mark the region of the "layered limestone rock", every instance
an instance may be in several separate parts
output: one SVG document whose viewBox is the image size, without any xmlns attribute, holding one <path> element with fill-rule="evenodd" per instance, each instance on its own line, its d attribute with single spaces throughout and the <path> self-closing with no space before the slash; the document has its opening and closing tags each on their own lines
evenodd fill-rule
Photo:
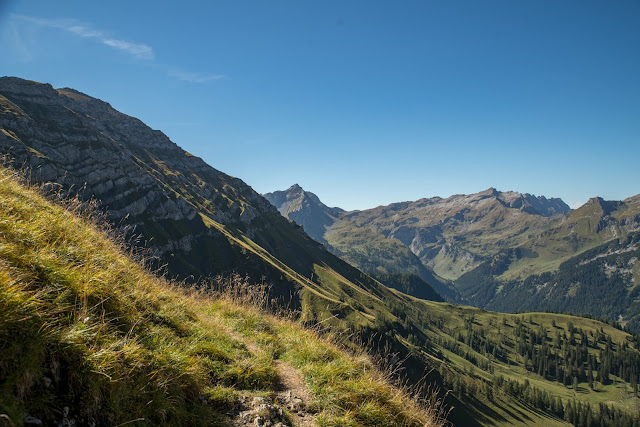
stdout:
<svg viewBox="0 0 640 427">
<path fill-rule="evenodd" d="M 227 175 L 207 165 L 203 160 L 184 151 L 161 132 L 150 128 L 139 120 L 117 111 L 107 103 L 70 89 L 55 89 L 50 85 L 14 78 L 0 78 L 0 154 L 5 155 L 15 166 L 27 168 L 35 181 L 56 183 L 64 190 L 79 195 L 84 199 L 97 199 L 107 212 L 107 217 L 115 223 L 135 227 L 160 257 L 187 257 L 192 251 L 199 251 L 200 265 L 193 265 L 194 261 L 185 262 L 175 271 L 184 277 L 213 274 L 228 265 L 233 266 L 228 248 L 220 247 L 221 234 L 208 220 L 236 228 L 251 239 L 272 225 L 263 216 L 279 216 L 274 207 L 242 181 Z M 205 257 L 207 250 L 220 266 L 208 270 Z M 208 239 L 217 241 L 214 249 Z M 220 259 L 222 252 L 229 260 Z"/>
</svg>

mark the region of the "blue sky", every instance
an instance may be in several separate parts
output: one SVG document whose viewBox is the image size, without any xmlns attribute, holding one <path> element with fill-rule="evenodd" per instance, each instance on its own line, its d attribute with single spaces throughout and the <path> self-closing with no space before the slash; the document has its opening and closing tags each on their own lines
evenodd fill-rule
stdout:
<svg viewBox="0 0 640 427">
<path fill-rule="evenodd" d="M 360 210 L 397 201 L 480 191 L 490 187 L 561 198 L 575 207 L 595 195 L 618 200 L 640 193 L 640 2 L 636 1 L 339 1 L 238 1 L 177 2 L 0 1 L 0 75 L 12 75 L 76 89 L 111 103 L 114 107 L 166 133 L 175 142 L 222 171 L 241 178 L 261 193 L 299 184 L 318 195 L 326 204 Z"/>
</svg>

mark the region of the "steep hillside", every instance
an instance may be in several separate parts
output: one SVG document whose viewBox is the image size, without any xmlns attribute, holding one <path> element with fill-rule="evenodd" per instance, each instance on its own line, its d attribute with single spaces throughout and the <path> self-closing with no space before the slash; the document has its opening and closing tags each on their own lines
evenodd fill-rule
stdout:
<svg viewBox="0 0 640 427">
<path fill-rule="evenodd" d="M 471 271 L 458 278 L 455 283 L 461 294 L 478 306 L 502 311 L 525 310 L 550 310 L 592 315 L 611 320 L 619 321 L 636 331 L 640 331 L 640 311 L 637 306 L 637 284 L 640 279 L 635 263 L 638 256 L 637 234 L 640 229 L 640 206 L 637 196 L 623 201 L 606 201 L 600 198 L 594 198 L 578 209 L 571 212 L 546 230 L 537 234 L 517 247 L 500 252 Z"/>
<path fill-rule="evenodd" d="M 292 322 L 268 315 L 255 307 L 261 295 L 240 282 L 236 288 L 219 283 L 226 292 L 216 297 L 196 292 L 189 293 L 153 276 L 126 256 L 121 246 L 107 237 L 79 204 L 67 203 L 66 208 L 48 202 L 35 191 L 19 184 L 7 169 L 0 168 L 0 425 L 236 425 L 305 425 L 302 420 L 323 425 L 440 425 L 438 406 L 421 406 L 404 392 L 389 385 L 387 376 L 376 369 L 365 354 L 352 355 Z"/>
<path fill-rule="evenodd" d="M 508 281 L 500 283 L 501 289 L 487 304 L 488 308 L 500 310 L 514 311 L 526 309 L 550 310 L 574 313 L 588 313 L 599 317 L 618 321 L 635 331 L 640 330 L 640 262 L 640 233 L 636 232 L 586 251 L 562 263 L 557 271 L 532 275 L 521 281 Z"/>
<path fill-rule="evenodd" d="M 268 284 L 271 296 L 286 299 L 289 308 L 299 311 L 302 320 L 310 324 L 321 324 L 325 329 L 343 333 L 351 340 L 372 339 L 400 322 L 393 309 L 403 311 L 406 303 L 401 296 L 325 250 L 323 246 L 307 236 L 300 227 L 287 220 L 267 201 L 240 180 L 221 173 L 178 147 L 159 131 L 153 131 L 138 120 L 118 112 L 105 103 L 70 89 L 56 90 L 49 85 L 12 78 L 2 78 L 0 82 L 0 150 L 15 164 L 29 167 L 32 180 L 47 183 L 54 182 L 63 191 L 78 192 L 82 199 L 94 197 L 101 208 L 107 209 L 107 218 L 115 225 L 135 226 L 145 244 L 159 256 L 159 263 L 165 264 L 170 276 L 193 282 L 199 277 L 210 279 L 220 274 L 238 273 Z M 410 326 L 384 338 L 378 338 L 372 350 L 381 353 L 394 350 L 404 361 L 403 377 L 412 382 L 422 381 L 430 360 L 420 355 L 411 355 L 404 338 L 414 326 Z"/>
<path fill-rule="evenodd" d="M 152 130 L 138 120 L 118 112 L 105 103 L 70 89 L 55 90 L 51 86 L 12 78 L 2 78 L 0 82 L 0 128 L 0 149 L 18 164 L 29 167 L 34 179 L 40 182 L 56 182 L 64 189 L 78 192 L 83 199 L 95 198 L 106 208 L 110 219 L 135 228 L 167 265 L 171 274 L 192 280 L 236 269 L 243 269 L 255 276 L 279 277 L 280 273 L 257 262 L 254 255 L 231 243 L 224 226 L 228 226 L 250 238 L 257 237 L 259 245 L 267 250 L 277 247 L 282 257 L 289 252 L 282 246 L 282 234 L 295 232 L 295 227 L 277 220 L 277 212 L 261 197 L 242 181 L 215 170 L 198 158 L 181 149 L 160 132 Z"/>
<path fill-rule="evenodd" d="M 0 82 L 2 113 L 0 117 L 0 151 L 8 155 L 16 165 L 27 165 L 35 182 L 56 182 L 62 189 L 78 193 L 84 199 L 95 198 L 113 223 L 132 227 L 167 267 L 170 275 L 191 281 L 233 271 L 272 283 L 276 294 L 293 297 L 291 304 L 297 308 L 306 300 L 305 313 L 311 320 L 333 315 L 333 311 L 346 309 L 353 315 L 358 312 L 342 301 L 353 293 L 375 300 L 368 305 L 379 305 L 377 294 L 389 292 L 378 283 L 328 252 L 299 228 L 282 217 L 273 206 L 239 179 L 228 176 L 181 149 L 160 132 L 152 130 L 138 120 L 118 112 L 105 103 L 70 89 L 56 90 L 49 85 L 4 77 Z M 369 323 L 367 316 L 358 315 L 363 323 Z"/>
<path fill-rule="evenodd" d="M 556 222 L 550 224 L 548 228 L 530 236 L 529 240 L 520 245 L 529 255 L 514 263 L 509 265 L 509 269 L 499 279 L 524 278 L 534 274 L 557 270 L 561 263 L 578 254 L 612 240 L 625 236 L 629 233 L 640 230 L 640 204 L 635 196 L 624 201 L 606 201 L 598 197 L 590 199 L 586 204 L 562 217 Z"/>
</svg>

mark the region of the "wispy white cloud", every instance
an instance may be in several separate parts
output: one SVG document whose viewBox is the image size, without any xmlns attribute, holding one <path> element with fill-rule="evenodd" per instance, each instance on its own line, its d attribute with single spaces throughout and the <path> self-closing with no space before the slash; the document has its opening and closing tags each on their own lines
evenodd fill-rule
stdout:
<svg viewBox="0 0 640 427">
<path fill-rule="evenodd" d="M 81 38 L 90 39 L 130 55 L 138 59 L 149 61 L 156 67 L 162 69 L 171 77 L 181 81 L 200 84 L 225 78 L 223 74 L 206 73 L 186 71 L 178 67 L 156 63 L 153 48 L 149 45 L 116 38 L 107 33 L 88 24 L 80 22 L 74 19 L 46 19 L 16 14 L 11 14 L 12 32 L 8 33 L 16 50 L 20 52 L 21 56 L 26 59 L 31 59 L 32 55 L 22 44 L 18 33 L 19 23 L 30 23 L 35 26 L 51 28 L 62 30 Z"/>
<path fill-rule="evenodd" d="M 114 38 L 102 31 L 85 24 L 81 24 L 74 20 L 68 19 L 44 19 L 22 15 L 12 14 L 12 18 L 21 20 L 42 26 L 59 29 L 66 31 L 83 38 L 93 39 L 103 44 L 124 52 L 137 58 L 141 59 L 150 60 L 154 58 L 153 50 L 149 45 Z"/>
<path fill-rule="evenodd" d="M 224 75 L 220 74 L 207 74 L 203 73 L 189 72 L 177 69 L 173 69 L 169 71 L 169 75 L 180 80 L 193 83 L 202 83 L 215 80 L 219 80 L 225 77 Z"/>
</svg>

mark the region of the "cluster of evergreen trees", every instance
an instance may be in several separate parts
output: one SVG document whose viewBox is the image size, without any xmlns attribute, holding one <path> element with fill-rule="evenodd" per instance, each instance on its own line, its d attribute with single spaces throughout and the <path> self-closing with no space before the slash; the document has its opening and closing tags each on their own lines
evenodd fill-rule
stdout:
<svg viewBox="0 0 640 427">
<path fill-rule="evenodd" d="M 616 408 L 612 405 L 602 403 L 595 405 L 575 399 L 568 399 L 564 401 L 559 397 L 551 397 L 549 393 L 533 386 L 526 380 L 522 383 L 515 380 L 506 379 L 496 375 L 493 379 L 494 388 L 504 393 L 509 394 L 530 405 L 551 414 L 576 426 L 583 427 L 628 426 L 640 426 L 640 420 L 637 415 L 633 416 Z"/>
<path fill-rule="evenodd" d="M 358 330 L 365 342 L 372 337 L 377 345 L 383 345 L 402 359 L 408 357 L 402 365 L 411 371 L 411 357 L 420 358 L 423 352 L 443 362 L 441 368 L 434 372 L 445 389 L 450 389 L 458 398 L 491 401 L 500 406 L 500 396 L 512 396 L 525 404 L 577 425 L 591 426 L 634 425 L 637 421 L 633 414 L 613 406 L 595 405 L 580 398 L 585 392 L 598 391 L 615 382 L 622 382 L 637 395 L 640 370 L 640 336 L 628 336 L 626 341 L 615 340 L 601 327 L 597 329 L 587 328 L 577 320 L 578 328 L 570 322 L 559 324 L 561 316 L 544 325 L 530 315 L 510 316 L 497 316 L 472 313 L 465 318 L 463 324 L 451 322 L 452 318 L 429 312 L 408 310 L 404 307 L 391 307 L 395 319 L 378 316 L 372 326 L 361 326 Z M 489 380 L 487 375 L 497 375 L 500 364 L 523 368 L 549 381 L 554 381 L 576 392 L 575 400 L 564 400 L 547 390 L 536 388 L 527 382 L 496 376 Z M 459 356 L 470 363 L 462 376 L 459 371 L 463 365 L 459 361 L 446 359 L 449 352 Z M 411 346 L 406 355 L 393 338 L 402 335 Z M 428 330 L 440 332 L 427 335 Z"/>
<path fill-rule="evenodd" d="M 489 326 L 476 322 L 473 315 L 465 319 L 464 329 L 442 330 L 454 340 L 442 336 L 437 342 L 438 346 L 460 356 L 485 372 L 494 373 L 494 362 L 523 366 L 530 372 L 537 374 L 549 381 L 556 381 L 575 391 L 579 391 L 579 384 L 586 384 L 592 391 L 615 381 L 623 381 L 629 385 L 631 390 L 637 395 L 640 363 L 640 336 L 635 336 L 622 343 L 613 342 L 612 337 L 604 332 L 603 327 L 594 331 L 575 327 L 570 321 L 565 327 L 560 327 L 553 320 L 550 329 L 533 321 L 531 317 L 517 317 L 510 323 L 505 316 L 500 323 L 492 319 Z M 527 404 L 579 426 L 637 425 L 637 418 L 612 406 L 600 405 L 593 407 L 590 403 L 577 400 L 564 401 L 529 384 L 528 380 L 522 382 L 497 376 L 490 382 L 471 374 L 466 377 L 476 380 L 464 380 L 454 373 L 441 370 L 441 376 L 455 394 L 473 396 L 480 392 L 491 400 L 500 393 L 511 395 Z"/>
<path fill-rule="evenodd" d="M 605 334 L 602 329 L 588 333 L 582 329 L 575 328 L 570 322 L 566 330 L 553 326 L 554 331 L 553 338 L 549 337 L 546 328 L 540 325 L 535 329 L 520 321 L 514 329 L 515 350 L 523 359 L 523 363 L 526 369 L 547 379 L 556 381 L 568 386 L 576 387 L 579 382 L 586 382 L 591 389 L 597 387 L 596 382 L 605 385 L 611 383 L 611 375 L 615 375 L 631 385 L 632 390 L 637 393 L 638 369 L 640 358 L 638 351 L 631 348 L 627 342 L 620 344 L 613 343 L 610 336 Z"/>
<path fill-rule="evenodd" d="M 634 302 L 640 295 L 640 288 L 633 286 L 634 280 L 633 265 L 640 255 L 640 232 L 634 232 L 625 237 L 611 241 L 577 255 L 562 263 L 557 271 L 530 276 L 524 280 L 517 280 L 503 283 L 496 279 L 506 267 L 497 270 L 489 268 L 489 260 L 484 270 L 472 271 L 468 281 L 475 283 L 484 283 L 484 287 L 490 289 L 494 292 L 482 307 L 487 309 L 505 312 L 551 310 L 564 313 L 587 314 L 614 322 L 622 314 L 627 322 L 625 326 L 636 333 L 640 333 L 640 305 Z M 497 285 L 503 286 L 500 293 L 494 293 Z"/>
<path fill-rule="evenodd" d="M 439 345 L 460 356 L 484 370 L 492 359 L 510 364 L 522 364 L 528 371 L 536 373 L 546 379 L 559 382 L 569 387 L 581 382 L 586 382 L 591 389 L 595 389 L 598 383 L 604 385 L 611 384 L 613 375 L 630 384 L 633 391 L 637 393 L 640 370 L 640 354 L 637 349 L 640 339 L 636 337 L 628 343 L 616 344 L 602 329 L 588 332 L 569 323 L 565 330 L 554 324 L 551 335 L 543 325 L 534 326 L 533 322 L 526 323 L 517 317 L 514 326 L 509 325 L 504 318 L 502 329 L 512 327 L 511 340 L 493 340 L 488 337 L 488 331 L 481 327 L 474 327 L 474 321 L 471 317 L 465 320 L 465 328 L 455 333 L 456 342 L 444 339 L 438 341 Z M 522 359 L 514 360 L 509 356 L 514 351 Z M 486 359 L 477 357 L 476 353 L 483 355 Z M 468 347 L 475 351 L 468 351 Z"/>
</svg>

